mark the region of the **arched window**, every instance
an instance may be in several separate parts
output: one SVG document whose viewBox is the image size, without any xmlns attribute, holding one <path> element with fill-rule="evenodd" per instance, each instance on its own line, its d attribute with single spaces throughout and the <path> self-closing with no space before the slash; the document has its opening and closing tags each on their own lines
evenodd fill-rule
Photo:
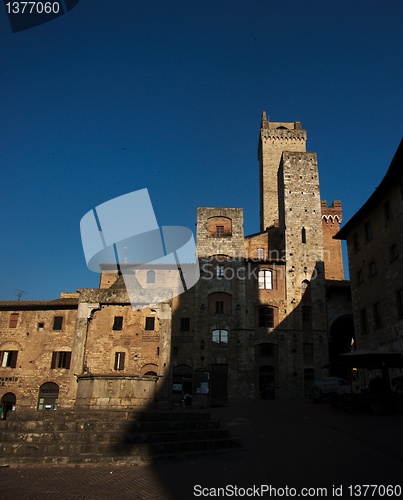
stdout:
<svg viewBox="0 0 403 500">
<path fill-rule="evenodd" d="M 228 344 L 228 330 L 222 329 L 216 329 L 212 331 L 212 342 L 216 344 Z"/>
<path fill-rule="evenodd" d="M 258 271 L 258 288 L 261 289 L 272 289 L 273 287 L 273 274 L 271 270 L 266 269 L 262 269 Z"/>
<path fill-rule="evenodd" d="M 232 221 L 230 218 L 222 216 L 216 216 L 208 218 L 207 225 L 208 233 L 209 237 L 215 237 L 219 238 L 231 236 L 232 234 Z"/>
<path fill-rule="evenodd" d="M 57 408 L 59 391 L 59 386 L 52 382 L 48 382 L 40 386 L 38 400 L 38 405 L 37 409 L 40 411 L 49 410 L 54 410 Z"/>
<path fill-rule="evenodd" d="M 150 284 L 154 284 L 156 279 L 156 275 L 155 271 L 151 270 L 150 269 L 147 273 L 147 283 Z"/>
</svg>

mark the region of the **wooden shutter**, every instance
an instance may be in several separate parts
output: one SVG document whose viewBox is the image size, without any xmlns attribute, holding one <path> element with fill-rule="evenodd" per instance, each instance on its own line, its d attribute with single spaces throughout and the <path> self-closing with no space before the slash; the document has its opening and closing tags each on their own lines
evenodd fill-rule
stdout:
<svg viewBox="0 0 403 500">
<path fill-rule="evenodd" d="M 17 359 L 18 355 L 18 351 L 11 351 L 10 353 L 11 357 L 10 366 L 12 368 L 16 368 Z"/>
<path fill-rule="evenodd" d="M 62 330 L 63 320 L 63 316 L 55 316 L 54 319 L 53 326 L 53 330 Z"/>
<path fill-rule="evenodd" d="M 19 315 L 19 313 L 11 313 L 10 316 L 9 324 L 9 328 L 16 328 L 17 326 Z"/>
<path fill-rule="evenodd" d="M 65 364 L 65 368 L 68 369 L 70 369 L 71 359 L 71 352 L 66 352 Z"/>
</svg>

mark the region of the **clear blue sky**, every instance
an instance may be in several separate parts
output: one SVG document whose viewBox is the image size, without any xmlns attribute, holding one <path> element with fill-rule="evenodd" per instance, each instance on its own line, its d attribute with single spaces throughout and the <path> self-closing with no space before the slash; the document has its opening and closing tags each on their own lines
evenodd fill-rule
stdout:
<svg viewBox="0 0 403 500">
<path fill-rule="evenodd" d="M 86 268 L 79 230 L 80 218 L 96 205 L 131 191 L 148 187 L 159 225 L 182 225 L 194 230 L 197 206 L 225 206 L 245 208 L 245 234 L 259 231 L 259 205 L 257 147 L 261 111 L 265 110 L 273 121 L 301 121 L 308 134 L 308 150 L 318 153 L 322 200 L 342 199 L 345 221 L 349 219 L 379 184 L 403 135 L 403 2 L 399 0 L 289 0 L 285 2 L 266 0 L 189 0 L 183 1 L 81 0 L 73 10 L 50 23 L 12 34 L 4 6 L 0 5 L 0 70 L 1 247 L 0 296 L 2 300 L 17 299 L 17 290 L 24 290 L 23 299 L 56 299 L 60 292 L 98 286 L 99 276 Z"/>
</svg>

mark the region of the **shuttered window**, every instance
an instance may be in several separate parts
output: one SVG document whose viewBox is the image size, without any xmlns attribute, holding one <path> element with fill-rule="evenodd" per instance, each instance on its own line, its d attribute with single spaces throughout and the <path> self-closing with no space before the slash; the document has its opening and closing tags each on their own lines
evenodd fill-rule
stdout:
<svg viewBox="0 0 403 500">
<path fill-rule="evenodd" d="M 16 368 L 17 357 L 18 355 L 18 351 L 8 350 L 4 350 L 6 351 L 0 351 L 0 366 L 3 368 L 7 367 L 12 368 Z"/>
<path fill-rule="evenodd" d="M 52 353 L 51 369 L 68 369 L 70 368 L 71 358 L 71 352 L 67 351 L 56 351 Z"/>
<path fill-rule="evenodd" d="M 154 330 L 155 328 L 155 318 L 153 317 L 146 317 L 145 320 L 145 330 Z"/>
<path fill-rule="evenodd" d="M 53 325 L 53 329 L 54 331 L 58 331 L 62 330 L 63 322 L 63 316 L 55 316 L 54 319 Z"/>
<path fill-rule="evenodd" d="M 10 316 L 9 324 L 9 328 L 16 328 L 17 326 L 19 315 L 19 313 L 11 313 Z"/>
<path fill-rule="evenodd" d="M 114 370 L 119 371 L 124 369 L 125 357 L 125 352 L 117 352 L 115 353 Z"/>
</svg>

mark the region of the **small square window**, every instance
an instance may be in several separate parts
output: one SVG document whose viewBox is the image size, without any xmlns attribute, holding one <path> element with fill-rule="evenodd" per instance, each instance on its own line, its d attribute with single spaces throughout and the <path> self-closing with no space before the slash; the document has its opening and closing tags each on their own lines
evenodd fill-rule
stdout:
<svg viewBox="0 0 403 500">
<path fill-rule="evenodd" d="M 63 326 L 63 316 L 55 316 L 54 319 L 53 326 L 53 330 L 56 331 L 61 331 Z"/>
<path fill-rule="evenodd" d="M 223 278 L 225 273 L 225 269 L 224 265 L 217 265 L 216 270 L 216 277 L 219 278 Z"/>
<path fill-rule="evenodd" d="M 114 370 L 119 371 L 124 370 L 125 358 L 125 352 L 116 352 L 115 355 L 114 366 Z"/>
<path fill-rule="evenodd" d="M 375 261 L 371 261 L 369 264 L 369 276 L 371 277 L 376 275 L 377 271 L 376 265 Z"/>
<path fill-rule="evenodd" d="M 39 331 L 43 331 L 44 329 L 45 324 L 43 322 L 39 322 L 37 326 L 37 330 Z"/>
<path fill-rule="evenodd" d="M 366 221 L 364 225 L 364 230 L 367 243 L 373 239 L 372 227 L 370 221 Z"/>
<path fill-rule="evenodd" d="M 146 317 L 145 322 L 145 330 L 154 330 L 155 328 L 155 317 Z"/>
<path fill-rule="evenodd" d="M 216 237 L 223 237 L 224 235 L 224 226 L 216 226 Z"/>
<path fill-rule="evenodd" d="M 223 314 L 224 312 L 224 302 L 222 301 L 216 301 L 215 305 L 216 305 L 215 309 L 215 313 L 218 314 Z"/>
<path fill-rule="evenodd" d="M 180 317 L 180 331 L 189 331 L 190 329 L 190 318 L 186 317 L 182 317 L 181 319 Z"/>
<path fill-rule="evenodd" d="M 306 244 L 307 240 L 306 231 L 305 227 L 302 227 L 301 234 L 301 242 L 304 244 Z"/>
<path fill-rule="evenodd" d="M 123 316 L 115 316 L 114 319 L 114 321 L 112 329 L 115 330 L 122 330 L 123 328 Z"/>
</svg>

